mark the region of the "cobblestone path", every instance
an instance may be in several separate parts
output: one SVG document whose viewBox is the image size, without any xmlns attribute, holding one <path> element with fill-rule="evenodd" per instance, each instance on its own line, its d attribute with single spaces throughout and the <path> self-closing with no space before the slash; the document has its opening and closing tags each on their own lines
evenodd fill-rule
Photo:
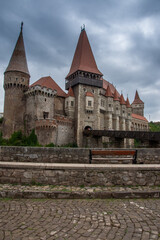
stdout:
<svg viewBox="0 0 160 240">
<path fill-rule="evenodd" d="M 57 239 L 60 240 L 83 240 L 90 239 L 101 240 L 105 239 L 110 240 L 112 239 L 117 240 L 123 239 L 124 240 L 137 240 L 160 239 L 160 199 L 136 200 L 26 200 L 18 200 L 0 199 L 0 240 L 47 240 Z"/>
</svg>

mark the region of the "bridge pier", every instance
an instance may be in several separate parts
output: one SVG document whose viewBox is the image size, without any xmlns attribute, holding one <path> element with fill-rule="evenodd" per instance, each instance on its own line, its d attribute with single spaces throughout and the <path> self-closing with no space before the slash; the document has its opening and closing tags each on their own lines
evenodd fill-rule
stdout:
<svg viewBox="0 0 160 240">
<path fill-rule="evenodd" d="M 126 145 L 124 140 L 126 139 L 122 138 L 117 138 L 116 136 L 115 141 L 115 145 L 114 143 L 116 149 L 117 148 L 125 148 L 125 144 Z"/>
<path fill-rule="evenodd" d="M 129 148 L 134 147 L 134 139 L 136 139 L 140 141 L 137 147 L 160 147 L 160 132 L 136 131 L 115 130 L 84 130 L 83 134 L 84 136 L 87 140 L 83 145 L 85 147 L 99 147 L 97 148 L 106 147 L 126 148 Z"/>
</svg>

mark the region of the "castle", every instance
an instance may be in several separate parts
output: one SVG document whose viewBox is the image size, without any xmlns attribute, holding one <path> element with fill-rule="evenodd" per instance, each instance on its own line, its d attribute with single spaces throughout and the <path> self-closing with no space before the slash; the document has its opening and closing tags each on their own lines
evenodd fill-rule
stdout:
<svg viewBox="0 0 160 240">
<path fill-rule="evenodd" d="M 140 98 L 136 90 L 135 99 L 131 105 L 128 98 L 124 99 L 123 94 L 120 95 L 114 86 L 103 78 L 103 74 L 99 71 L 87 36 L 85 28 L 82 28 L 69 72 L 65 79 L 65 86 L 69 93 L 65 93 L 50 76 L 42 77 L 31 85 L 29 84 L 30 76 L 27 64 L 23 36 L 23 24 L 14 50 L 7 68 L 4 74 L 4 84 L 5 96 L 4 107 L 3 138 L 9 138 L 13 132 L 20 130 L 27 135 L 34 129 L 37 135 L 39 143 L 43 145 L 51 143 L 59 145 L 76 142 L 79 147 L 84 147 L 85 143 L 83 133 L 83 129 L 110 130 L 148 130 L 148 122 L 144 115 L 144 103 Z"/>
</svg>

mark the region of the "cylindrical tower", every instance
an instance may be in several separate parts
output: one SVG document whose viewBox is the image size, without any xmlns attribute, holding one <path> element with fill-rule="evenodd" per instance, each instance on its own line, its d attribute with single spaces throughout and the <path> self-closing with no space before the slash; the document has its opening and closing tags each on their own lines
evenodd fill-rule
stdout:
<svg viewBox="0 0 160 240">
<path fill-rule="evenodd" d="M 30 76 L 28 69 L 26 57 L 22 31 L 23 29 L 23 22 L 21 25 L 21 30 L 14 50 L 7 68 L 4 74 L 4 87 L 5 93 L 4 106 L 4 110 L 3 133 L 3 137 L 5 138 L 9 138 L 13 132 L 20 130 L 24 133 L 25 125 L 25 120 L 24 118 L 25 114 L 26 102 L 24 93 L 28 89 Z"/>
</svg>

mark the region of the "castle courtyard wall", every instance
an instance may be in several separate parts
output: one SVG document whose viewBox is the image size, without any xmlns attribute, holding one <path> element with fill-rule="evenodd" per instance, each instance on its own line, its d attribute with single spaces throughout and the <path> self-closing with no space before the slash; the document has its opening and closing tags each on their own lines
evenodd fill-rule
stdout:
<svg viewBox="0 0 160 240">
<path fill-rule="evenodd" d="M 61 147 L 56 148 L 34 147 L 18 147 L 4 146 L 0 146 L 0 161 L 6 161 L 10 162 L 13 161 L 24 162 L 55 163 L 88 163 L 89 161 L 89 149 L 87 148 L 59 148 Z M 152 164 L 160 164 L 160 148 L 148 148 L 146 149 L 138 149 L 137 159 L 137 163 Z"/>
</svg>

